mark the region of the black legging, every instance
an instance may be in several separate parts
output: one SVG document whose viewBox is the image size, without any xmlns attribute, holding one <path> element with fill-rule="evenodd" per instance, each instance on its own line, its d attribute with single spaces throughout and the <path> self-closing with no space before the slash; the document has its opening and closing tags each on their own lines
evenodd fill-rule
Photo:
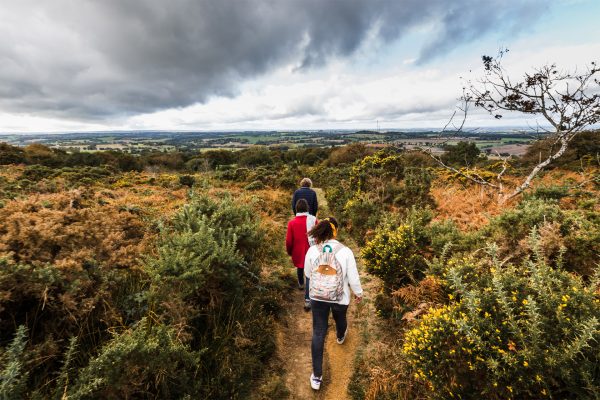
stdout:
<svg viewBox="0 0 600 400">
<path fill-rule="evenodd" d="M 304 269 L 302 268 L 297 268 L 297 275 L 298 283 L 299 285 L 303 285 L 305 280 Z M 309 279 L 310 278 L 306 277 L 305 292 L 305 300 L 309 300 Z"/>
<path fill-rule="evenodd" d="M 297 275 L 298 283 L 300 286 L 304 285 L 304 277 L 305 277 L 304 273 L 304 269 L 302 268 L 297 268 Z"/>
<path fill-rule="evenodd" d="M 348 305 L 343 305 L 335 303 L 330 303 L 319 301 L 311 300 L 313 325 L 313 333 L 311 345 L 311 349 L 313 372 L 314 376 L 321 377 L 322 373 L 323 355 L 325 338 L 327 333 L 330 309 L 335 322 L 336 330 L 336 338 L 341 339 L 344 335 L 348 326 L 346 316 Z"/>
</svg>

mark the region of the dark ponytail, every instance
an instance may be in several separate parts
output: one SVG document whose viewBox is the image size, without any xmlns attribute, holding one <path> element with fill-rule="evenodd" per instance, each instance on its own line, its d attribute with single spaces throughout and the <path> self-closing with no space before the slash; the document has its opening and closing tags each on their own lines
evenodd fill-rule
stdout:
<svg viewBox="0 0 600 400">
<path fill-rule="evenodd" d="M 334 217 L 329 217 L 322 220 L 309 231 L 308 235 L 315 239 L 316 243 L 322 243 L 337 236 L 337 230 L 339 225 L 337 221 Z"/>
</svg>

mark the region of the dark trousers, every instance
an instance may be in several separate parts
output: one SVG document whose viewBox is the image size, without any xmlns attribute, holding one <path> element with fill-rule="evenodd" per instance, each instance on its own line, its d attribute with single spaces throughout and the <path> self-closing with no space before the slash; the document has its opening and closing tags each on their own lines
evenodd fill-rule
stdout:
<svg viewBox="0 0 600 400">
<path fill-rule="evenodd" d="M 322 377 L 322 370 L 324 346 L 325 339 L 327 332 L 329 315 L 330 309 L 336 325 L 336 334 L 337 338 L 342 338 L 346 332 L 347 326 L 347 320 L 346 316 L 348 305 L 344 305 L 311 300 L 311 304 L 313 321 L 313 332 L 311 348 L 313 372 L 314 376 L 318 377 Z"/>
<path fill-rule="evenodd" d="M 304 269 L 302 268 L 297 268 L 297 275 L 298 283 L 299 285 L 303 285 L 305 280 Z M 305 292 L 305 300 L 309 300 L 309 281 L 310 281 L 308 277 L 306 277 Z"/>
<path fill-rule="evenodd" d="M 297 266 L 297 275 L 298 283 L 300 286 L 304 284 L 304 279 L 305 275 L 304 274 L 304 269 L 302 268 L 298 268 Z"/>
</svg>

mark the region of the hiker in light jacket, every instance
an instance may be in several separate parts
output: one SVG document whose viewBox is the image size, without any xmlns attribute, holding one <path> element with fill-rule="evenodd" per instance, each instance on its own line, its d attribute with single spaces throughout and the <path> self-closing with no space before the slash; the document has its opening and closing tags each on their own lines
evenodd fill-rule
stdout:
<svg viewBox="0 0 600 400">
<path fill-rule="evenodd" d="M 317 222 L 316 217 L 308 213 L 308 202 L 304 199 L 299 199 L 295 205 L 296 213 L 295 218 L 289 221 L 286 236 L 286 248 L 288 255 L 290 255 L 293 263 L 297 270 L 298 288 L 305 291 L 305 296 L 304 307 L 305 311 L 310 311 L 310 302 L 308 294 L 309 286 L 309 278 L 306 278 L 306 285 L 304 285 L 305 276 L 304 271 L 305 255 L 312 244 L 315 244 L 314 239 L 310 238 L 307 233 Z"/>
<path fill-rule="evenodd" d="M 295 215 L 297 211 L 296 208 L 296 204 L 299 199 L 305 199 L 308 204 L 308 212 L 312 215 L 317 217 L 318 207 L 317 195 L 315 191 L 311 189 L 312 181 L 308 178 L 303 178 L 300 183 L 301 187 L 294 192 L 292 199 L 292 210 Z"/>
<path fill-rule="evenodd" d="M 315 240 L 317 244 L 310 247 L 306 255 L 304 269 L 305 275 L 311 279 L 310 295 L 313 321 L 313 332 L 311 348 L 313 371 L 310 378 L 311 387 L 319 391 L 322 380 L 322 368 L 325 337 L 327 332 L 330 310 L 336 325 L 336 340 L 339 345 L 343 344 L 348 334 L 348 325 L 346 315 L 351 296 L 350 289 L 352 290 L 356 303 L 361 301 L 363 293 L 354 255 L 351 249 L 343 245 L 336 239 L 338 227 L 336 218 L 330 217 L 319 222 L 309 233 Z M 328 290 L 329 286 L 334 281 L 336 290 Z M 336 300 L 323 300 L 334 296 Z M 332 271 L 331 265 L 336 267 L 335 271 Z M 324 265 L 324 260 L 328 260 L 328 264 Z M 342 271 L 337 271 L 338 266 Z"/>
</svg>

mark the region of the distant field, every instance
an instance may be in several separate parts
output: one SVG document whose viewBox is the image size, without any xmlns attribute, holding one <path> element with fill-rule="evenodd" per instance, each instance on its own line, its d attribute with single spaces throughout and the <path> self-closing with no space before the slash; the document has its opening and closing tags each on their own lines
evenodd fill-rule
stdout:
<svg viewBox="0 0 600 400">
<path fill-rule="evenodd" d="M 529 146 L 528 144 L 511 144 L 507 145 L 494 146 L 490 149 L 493 154 L 497 153 L 504 154 L 508 154 L 518 156 L 520 156 L 526 153 Z"/>
<path fill-rule="evenodd" d="M 39 143 L 68 151 L 92 152 L 106 150 L 124 151 L 134 153 L 150 151 L 203 151 L 221 149 L 242 149 L 254 145 L 280 146 L 290 148 L 309 146 L 320 146 L 324 147 L 339 146 L 354 142 L 380 145 L 391 144 L 402 145 L 407 148 L 411 148 L 427 146 L 454 145 L 460 141 L 473 141 L 482 150 L 519 155 L 524 153 L 532 137 L 527 133 L 503 132 L 465 133 L 450 139 L 439 137 L 439 132 L 428 131 L 424 132 L 403 132 L 399 131 L 381 132 L 372 131 L 344 132 L 283 131 L 263 132 L 151 132 L 144 132 L 59 134 L 15 135 L 0 135 L 0 141 L 15 145 L 25 146 L 34 143 Z"/>
</svg>

